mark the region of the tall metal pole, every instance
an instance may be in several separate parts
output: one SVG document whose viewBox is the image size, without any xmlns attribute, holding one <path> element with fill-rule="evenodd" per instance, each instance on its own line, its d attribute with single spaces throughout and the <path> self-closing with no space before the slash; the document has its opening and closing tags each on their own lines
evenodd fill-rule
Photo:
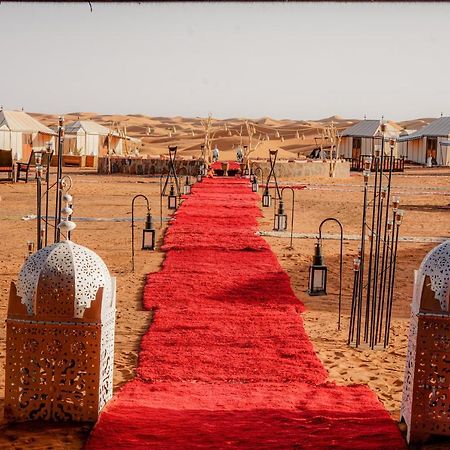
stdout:
<svg viewBox="0 0 450 450">
<path fill-rule="evenodd" d="M 291 223 L 290 238 L 290 242 L 289 249 L 293 249 L 293 231 L 294 223 L 295 203 L 295 192 L 293 188 L 289 186 L 287 186 L 282 188 L 281 193 L 281 199 L 283 198 L 283 194 L 284 190 L 289 189 L 292 193 L 291 217 Z"/>
<path fill-rule="evenodd" d="M 132 226 L 131 224 L 132 232 L 132 270 L 134 273 L 135 267 L 135 259 L 134 240 L 135 242 L 134 233 L 134 204 L 137 198 L 144 198 L 146 202 L 147 206 L 147 212 L 149 212 L 150 208 L 149 200 L 146 196 L 142 194 L 137 194 L 132 200 Z"/>
<path fill-rule="evenodd" d="M 61 182 L 62 178 L 63 156 L 63 152 L 64 130 L 63 126 L 64 122 L 64 118 L 59 116 L 58 135 L 58 161 L 57 168 L 56 197 L 55 220 L 55 224 L 54 241 L 55 243 L 60 241 L 60 231 L 58 225 L 61 220 L 62 189 Z"/>
</svg>

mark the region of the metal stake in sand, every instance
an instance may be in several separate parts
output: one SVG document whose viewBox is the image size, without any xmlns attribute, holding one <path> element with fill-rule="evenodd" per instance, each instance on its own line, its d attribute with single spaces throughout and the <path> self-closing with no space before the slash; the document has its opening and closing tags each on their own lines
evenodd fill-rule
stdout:
<svg viewBox="0 0 450 450">
<path fill-rule="evenodd" d="M 294 224 L 295 204 L 295 191 L 292 187 L 288 186 L 286 186 L 282 188 L 281 193 L 281 199 L 283 198 L 283 194 L 286 189 L 290 190 L 292 193 L 291 214 L 291 218 L 290 237 L 290 243 L 288 249 L 293 249 L 293 230 Z"/>
</svg>

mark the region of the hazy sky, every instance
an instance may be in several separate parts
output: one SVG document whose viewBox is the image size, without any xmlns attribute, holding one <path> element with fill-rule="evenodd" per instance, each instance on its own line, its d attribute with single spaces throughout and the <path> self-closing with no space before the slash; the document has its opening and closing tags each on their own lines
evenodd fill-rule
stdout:
<svg viewBox="0 0 450 450">
<path fill-rule="evenodd" d="M 315 4 L 257 3 L 97 4 L 92 1 L 93 13 L 86 4 L 0 4 L 1 67 L 0 72 L 0 104 L 6 109 L 24 109 L 33 112 L 63 113 L 79 111 L 93 111 L 101 113 L 139 113 L 157 116 L 205 116 L 211 111 L 215 117 L 262 117 L 316 119 L 336 114 L 354 118 L 371 118 L 402 119 L 450 115 L 450 37 L 449 30 L 450 4 Z"/>
</svg>

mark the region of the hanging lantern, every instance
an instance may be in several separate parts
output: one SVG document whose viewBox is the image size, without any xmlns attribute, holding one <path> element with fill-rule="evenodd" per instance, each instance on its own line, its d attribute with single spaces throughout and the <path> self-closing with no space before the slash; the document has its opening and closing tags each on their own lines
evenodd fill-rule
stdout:
<svg viewBox="0 0 450 450">
<path fill-rule="evenodd" d="M 145 227 L 143 230 L 142 246 L 142 250 L 154 250 L 155 246 L 155 230 L 153 224 L 152 217 L 150 211 L 148 211 L 147 214 L 146 220 Z"/>
<path fill-rule="evenodd" d="M 265 207 L 270 207 L 271 205 L 271 196 L 269 192 L 268 188 L 266 188 L 262 197 L 262 206 Z"/>
<path fill-rule="evenodd" d="M 315 244 L 315 253 L 313 257 L 313 262 L 309 269 L 309 286 L 308 291 L 309 295 L 313 296 L 326 295 L 327 267 L 324 263 L 322 252 L 322 248 L 320 240 Z"/>
<path fill-rule="evenodd" d="M 274 230 L 277 231 L 285 231 L 287 228 L 287 215 L 284 210 L 284 205 L 282 200 L 279 201 L 278 212 L 275 214 L 274 219 Z"/>
<path fill-rule="evenodd" d="M 168 209 L 176 209 L 177 207 L 177 197 L 175 194 L 174 187 L 173 183 L 170 188 L 170 192 L 168 198 Z"/>
<path fill-rule="evenodd" d="M 258 181 L 256 175 L 253 175 L 252 184 L 252 192 L 258 192 L 259 188 Z"/>
<path fill-rule="evenodd" d="M 183 192 L 185 195 L 189 195 L 191 192 L 191 187 L 189 179 L 189 176 L 187 176 L 186 179 L 185 184 L 183 188 Z"/>
</svg>

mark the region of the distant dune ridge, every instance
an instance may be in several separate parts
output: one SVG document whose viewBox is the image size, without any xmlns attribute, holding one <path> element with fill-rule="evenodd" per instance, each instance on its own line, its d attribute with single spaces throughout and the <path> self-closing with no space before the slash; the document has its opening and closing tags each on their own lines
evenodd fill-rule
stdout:
<svg viewBox="0 0 450 450">
<path fill-rule="evenodd" d="M 248 139 L 246 134 L 245 119 L 253 124 L 255 132 L 254 142 L 263 141 L 251 155 L 252 158 L 267 158 L 269 149 L 279 149 L 279 158 L 287 159 L 300 157 L 308 155 L 317 144 L 321 129 L 332 124 L 340 131 L 345 129 L 360 121 L 356 119 L 347 119 L 337 115 L 315 120 L 305 120 L 275 119 L 268 117 L 257 119 L 231 118 L 225 119 L 213 119 L 215 134 L 212 142 L 219 147 L 221 154 L 221 159 L 235 159 L 235 148 L 240 145 L 247 145 Z M 144 155 L 155 156 L 167 153 L 167 146 L 171 144 L 179 146 L 178 156 L 188 158 L 200 156 L 200 146 L 203 142 L 204 134 L 200 118 L 170 117 L 152 117 L 141 114 L 117 115 L 105 115 L 92 112 L 71 112 L 64 115 L 66 123 L 77 120 L 93 120 L 111 129 L 125 131 L 129 136 L 141 139 L 142 143 L 140 153 Z M 400 130 L 404 129 L 413 130 L 421 128 L 431 122 L 434 118 L 421 118 L 400 122 L 388 122 Z M 48 126 L 57 125 L 58 115 L 35 113 L 29 114 Z"/>
</svg>

